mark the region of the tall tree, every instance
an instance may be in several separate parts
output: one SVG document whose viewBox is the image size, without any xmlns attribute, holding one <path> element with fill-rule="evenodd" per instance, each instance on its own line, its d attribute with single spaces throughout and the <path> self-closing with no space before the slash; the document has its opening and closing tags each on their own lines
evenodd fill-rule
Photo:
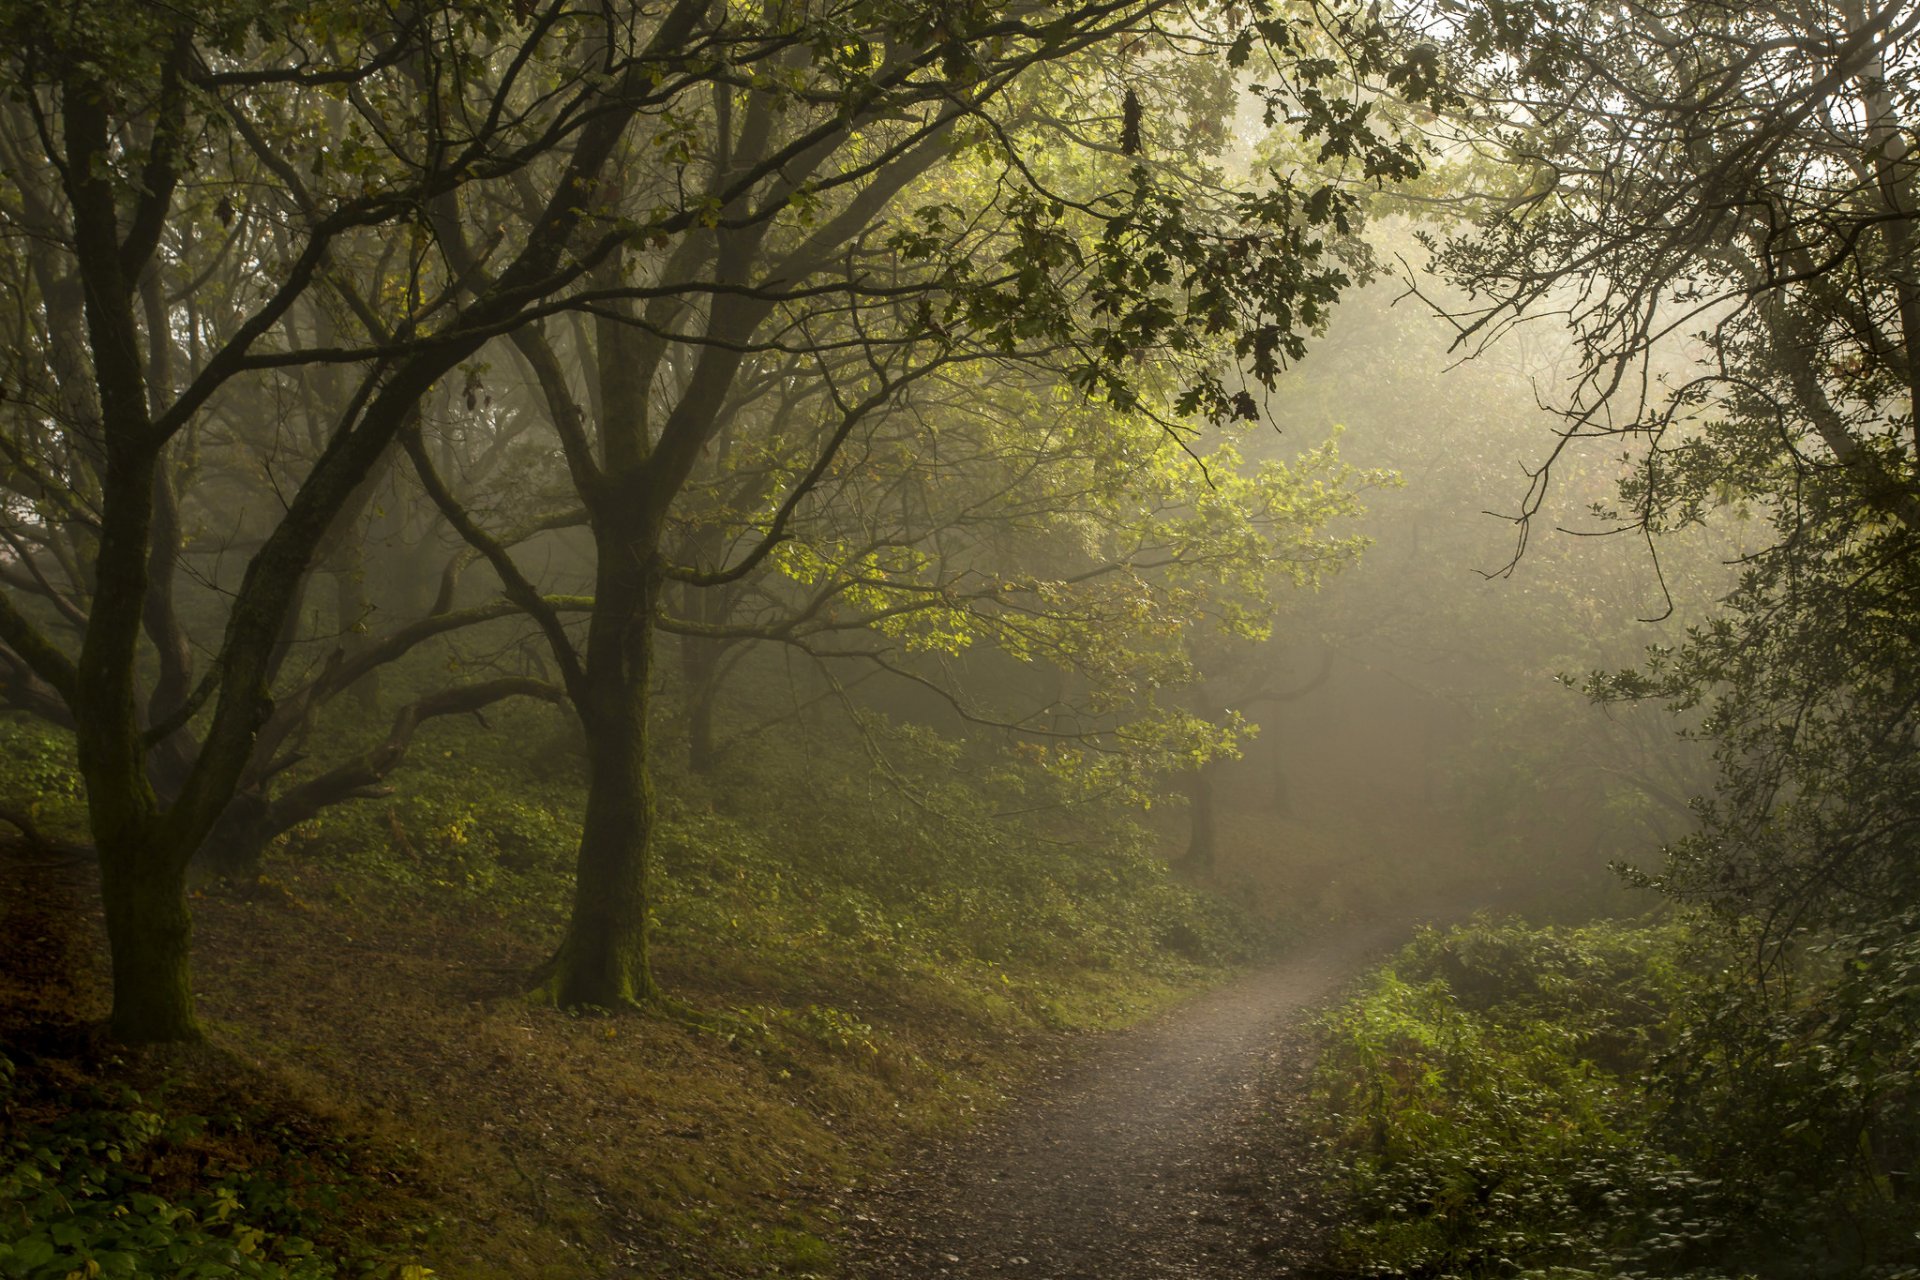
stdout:
<svg viewBox="0 0 1920 1280">
<path fill-rule="evenodd" d="M 1548 15 L 1529 6 L 1496 6 L 1457 32 L 1456 51 L 1478 71 L 1476 131 L 1521 167 L 1513 188 L 1486 204 L 1473 231 L 1438 246 L 1439 269 L 1474 290 L 1480 309 L 1460 316 L 1463 341 L 1476 341 L 1545 312 L 1566 318 L 1580 355 L 1554 456 L 1539 471 L 1523 517 L 1537 508 L 1557 462 L 1585 439 L 1626 440 L 1638 462 L 1612 512 L 1622 528 L 1656 533 L 1696 522 L 1731 506 L 1771 524 L 1772 544 L 1752 553 L 1719 618 L 1636 671 L 1600 681 L 1603 697 L 1663 695 L 1682 706 L 1703 705 L 1723 771 L 1702 835 L 1677 847 L 1665 884 L 1755 923 L 1772 953 L 1813 923 L 1875 917 L 1920 899 L 1913 871 L 1914 650 L 1920 639 L 1911 550 L 1920 530 L 1920 269 L 1913 236 L 1920 165 L 1908 122 L 1920 71 L 1920 12 L 1907 4 L 1793 4 L 1758 7 L 1629 5 Z"/>
<path fill-rule="evenodd" d="M 673 100 L 707 72 L 708 6 L 671 5 L 637 32 L 618 14 L 521 5 L 449 4 L 394 12 L 379 5 L 138 7 L 22 2 L 4 6 L 7 271 L 16 288 L 4 433 L 8 542 L 0 636 L 8 699 L 70 722 L 77 738 L 113 956 L 113 1035 L 130 1041 L 194 1037 L 185 869 L 254 763 L 296 602 L 333 531 L 428 389 L 496 334 L 517 325 L 610 256 L 633 232 L 596 214 L 607 169 L 636 117 Z M 310 463 L 286 487 L 198 663 L 173 595 L 184 569 L 178 481 L 200 424 L 223 404 L 274 403 L 288 376 L 338 370 L 345 385 Z M 537 200 L 494 199 L 485 285 L 456 281 L 425 212 L 454 193 L 533 188 Z M 196 290 L 238 254 L 234 287 L 210 301 Z M 663 214 L 665 231 L 699 220 L 698 210 Z"/>
<path fill-rule="evenodd" d="M 608 211 L 634 234 L 571 304 L 593 315 L 592 327 L 525 326 L 509 339 L 533 372 L 594 538 L 597 576 L 583 646 L 498 539 L 463 509 L 419 439 L 408 442 L 413 462 L 448 518 L 495 567 L 509 596 L 538 617 L 587 734 L 591 775 L 572 920 L 551 968 L 550 991 L 561 1004 L 617 1007 L 655 998 L 645 939 L 653 801 L 646 767 L 655 621 L 667 584 L 721 589 L 752 574 L 792 538 L 799 512 L 864 431 L 942 370 L 1042 369 L 1122 411 L 1253 416 L 1254 396 L 1236 381 L 1270 380 L 1349 277 L 1335 239 L 1352 225 L 1356 200 L 1333 181 L 1269 172 L 1259 184 L 1227 184 L 1218 171 L 1151 159 L 1152 139 L 1200 124 L 1222 137 L 1213 97 L 1179 91 L 1262 56 L 1270 109 L 1296 116 L 1326 155 L 1375 180 L 1412 172 L 1414 149 L 1375 129 L 1365 106 L 1334 90 L 1336 76 L 1391 74 L 1388 33 L 1358 13 L 1342 16 L 1348 60 L 1318 57 L 1316 15 L 1232 6 L 1194 11 L 1150 1 L 1019 8 L 839 5 L 817 11 L 715 12 L 713 83 L 663 111 L 627 141 Z M 755 508 L 730 551 L 675 535 L 704 463 L 736 418 L 772 391 L 758 375 L 796 353 L 820 394 L 809 464 L 770 487 L 741 472 Z M 1156 407 L 1150 370 L 1202 351 L 1223 333 L 1244 366 L 1238 372 L 1189 358 L 1187 387 Z M 447 244 L 472 216 L 443 201 L 438 236 Z M 711 563 L 676 563 L 674 550 L 717 555 Z M 1158 113 L 1127 129 L 1145 97 Z"/>
</svg>

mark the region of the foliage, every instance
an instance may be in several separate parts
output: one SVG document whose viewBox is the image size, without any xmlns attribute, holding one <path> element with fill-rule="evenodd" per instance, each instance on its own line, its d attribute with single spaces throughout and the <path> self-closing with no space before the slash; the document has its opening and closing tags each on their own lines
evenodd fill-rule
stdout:
<svg viewBox="0 0 1920 1280">
<path fill-rule="evenodd" d="M 672 933 L 676 919 L 692 937 L 741 890 L 726 887 L 752 881 L 754 895 L 784 882 L 801 916 L 786 926 L 816 937 L 817 950 L 871 956 L 871 963 L 962 964 L 1032 974 L 1088 969 L 1176 970 L 1188 962 L 1230 963 L 1250 954 L 1252 924 L 1197 891 L 1177 884 L 1123 811 L 1087 806 L 1073 810 L 1071 826 L 1051 820 L 1043 802 L 1061 787 L 1038 767 L 955 756 L 934 738 L 895 731 L 888 735 L 885 771 L 863 765 L 830 739 L 816 738 L 808 755 L 773 751 L 718 794 L 718 813 L 669 807 L 663 861 L 671 879 L 661 917 Z M 751 796 L 781 795 L 781 837 L 769 842 Z M 997 815 L 1015 799 L 1044 810 L 1036 819 Z M 760 863 L 757 874 L 742 877 L 739 862 Z"/>
<path fill-rule="evenodd" d="M 1872 984 L 1873 999 L 1838 989 L 1804 997 L 1791 1017 L 1734 1030 L 1724 986 L 1727 955 L 1702 950 L 1685 924 L 1538 929 L 1484 920 L 1447 932 L 1425 931 L 1326 1022 L 1327 1048 L 1316 1077 L 1330 1169 L 1343 1184 L 1357 1218 L 1341 1242 L 1343 1264 L 1371 1275 L 1761 1276 L 1798 1278 L 1905 1274 L 1915 1263 L 1913 1228 L 1920 1223 L 1911 1195 L 1888 1177 L 1912 1143 L 1910 1047 L 1892 1027 L 1911 1026 L 1915 946 L 1900 947 L 1877 971 L 1848 973 L 1840 984 Z M 1872 1006 L 1890 1000 L 1888 1019 L 1849 1029 L 1836 1025 L 1834 1010 Z M 1847 1145 L 1893 1164 L 1861 1163 Z"/>
<path fill-rule="evenodd" d="M 1920 392 L 1913 228 L 1920 163 L 1905 129 L 1920 75 L 1920 17 L 1909 6 L 1648 6 L 1500 5 L 1435 31 L 1459 72 L 1460 128 L 1515 163 L 1506 180 L 1471 197 L 1472 227 L 1434 240 L 1436 268 L 1475 301 L 1455 314 L 1470 345 L 1547 314 L 1564 319 L 1576 355 L 1556 405 L 1562 421 L 1522 507 L 1522 529 L 1581 442 L 1598 438 L 1625 450 L 1626 480 L 1595 512 L 1610 525 L 1658 541 L 1726 515 L 1756 535 L 1716 613 L 1626 670 L 1601 671 L 1587 685 L 1597 701 L 1663 703 L 1714 750 L 1718 779 L 1693 804 L 1698 830 L 1665 846 L 1663 863 L 1629 874 L 1699 911 L 1689 922 L 1727 956 L 1725 975 L 1693 994 L 1648 1087 L 1667 1120 L 1656 1147 L 1718 1181 L 1735 1207 L 1715 1255 L 1767 1275 L 1851 1275 L 1914 1267 L 1912 940 L 1920 906 L 1914 803 L 1920 630 L 1912 554 L 1920 523 Z"/>
<path fill-rule="evenodd" d="M 1186 711 L 1183 696 L 1229 641 L 1246 650 L 1270 638 L 1282 600 L 1356 560 L 1364 541 L 1339 527 L 1357 515 L 1359 491 L 1387 478 L 1346 465 L 1331 440 L 1283 460 L 1248 461 L 1229 443 L 1202 455 L 1149 416 L 1123 413 L 1032 377 L 1007 377 L 982 393 L 950 378 L 862 438 L 859 461 L 815 488 L 767 573 L 715 610 L 734 637 L 756 636 L 797 649 L 839 674 L 876 670 L 935 691 L 981 723 L 1010 725 L 1051 772 L 1090 793 L 1155 793 L 1167 774 L 1231 751 L 1244 726 L 1215 708 L 1207 718 Z M 731 442 L 772 452 L 792 444 L 755 438 L 736 424 Z M 1018 679 L 993 678 L 1012 662 L 1026 670 Z M 794 470 L 812 457 L 810 448 L 780 465 Z M 690 631 L 681 645 L 713 644 Z M 723 508 L 703 518 L 711 524 L 729 519 Z M 899 496 L 878 504 L 876 490 Z"/>
<path fill-rule="evenodd" d="M 17 1097 L 15 1063 L 0 1055 L 0 1108 L 31 1110 L 24 1123 L 10 1124 L 0 1151 L 0 1276 L 20 1280 L 166 1275 L 186 1278 L 247 1277 L 256 1280 L 317 1280 L 344 1275 L 414 1278 L 427 1274 L 421 1267 L 398 1263 L 373 1238 L 340 1239 L 339 1226 L 352 1219 L 364 1231 L 369 1207 L 387 1194 L 352 1148 L 295 1134 L 267 1115 L 210 1117 L 191 1114 L 120 1084 L 68 1083 L 53 1100 Z"/>
<path fill-rule="evenodd" d="M 1344 1244 L 1358 1263 L 1376 1274 L 1497 1275 L 1510 1263 L 1570 1266 L 1604 1250 L 1620 1229 L 1640 1219 L 1654 1193 L 1645 1176 L 1669 1172 L 1641 1160 L 1646 1121 L 1622 1096 L 1672 1004 L 1672 979 L 1648 939 L 1593 929 L 1544 934 L 1488 923 L 1443 934 L 1427 930 L 1328 1022 L 1330 1042 L 1315 1081 L 1328 1109 L 1326 1133 L 1351 1185 L 1358 1217 Z M 1583 1211 L 1597 1204 L 1604 1216 L 1590 1223 Z"/>
<path fill-rule="evenodd" d="M 1681 1028 L 1657 1082 L 1674 1127 L 1687 1135 L 1696 1159 L 1739 1188 L 1754 1254 L 1770 1249 L 1778 1262 L 1752 1265 L 1763 1274 L 1830 1276 L 1910 1274 L 1920 1263 L 1920 1204 L 1912 1171 L 1920 1143 L 1920 1050 L 1913 1033 L 1920 1020 L 1920 915 L 1909 910 L 1827 938 L 1796 966 L 1765 984 L 1744 980 L 1726 983 L 1706 994 Z"/>
<path fill-rule="evenodd" d="M 71 738 L 46 722 L 15 714 L 0 715 L 0 809 L 16 810 L 45 831 L 74 832 L 85 829 L 84 789 L 75 760 Z"/>
<path fill-rule="evenodd" d="M 326 810 L 290 831 L 280 844 L 296 857 L 343 867 L 342 891 L 400 891 L 420 897 L 446 897 L 513 913 L 524 928 L 538 930 L 551 924 L 556 903 L 564 897 L 566 871 L 579 834 L 580 754 L 576 731 L 551 710 L 511 706 L 481 721 L 440 727 L 384 795 Z M 322 724 L 325 739 L 349 744 L 369 717 L 352 707 L 339 707 Z M 333 761 L 325 754 L 295 770 L 295 778 L 326 771 Z"/>
<path fill-rule="evenodd" d="M 1713 794 L 1699 803 L 1700 831 L 1668 847 L 1664 862 L 1641 878 L 1678 897 L 1712 907 L 1732 929 L 1750 936 L 1765 966 L 1796 945 L 1846 935 L 1899 933 L 1892 916 L 1920 902 L 1916 833 L 1920 833 L 1920 754 L 1912 750 L 1920 645 L 1912 532 L 1893 522 L 1862 522 L 1852 489 L 1815 478 L 1799 486 L 1799 502 L 1776 509 L 1778 543 L 1752 556 L 1720 616 L 1690 630 L 1682 644 L 1652 651 L 1635 669 L 1596 675 L 1589 689 L 1602 700 L 1654 698 L 1703 711 L 1698 734 L 1712 744 L 1720 773 Z"/>
</svg>

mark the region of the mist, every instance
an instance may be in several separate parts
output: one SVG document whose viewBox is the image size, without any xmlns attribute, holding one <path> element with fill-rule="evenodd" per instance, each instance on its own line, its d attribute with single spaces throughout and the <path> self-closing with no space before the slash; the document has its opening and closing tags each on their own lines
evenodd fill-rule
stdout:
<svg viewBox="0 0 1920 1280">
<path fill-rule="evenodd" d="M 1915 557 L 1920 520 L 1912 10 L 1367 5 L 539 3 L 105 6 L 7 8 L 0 184 L 0 1267 L 5 1277 L 1216 1277 L 1905 1277 L 1920 1266 Z"/>
</svg>

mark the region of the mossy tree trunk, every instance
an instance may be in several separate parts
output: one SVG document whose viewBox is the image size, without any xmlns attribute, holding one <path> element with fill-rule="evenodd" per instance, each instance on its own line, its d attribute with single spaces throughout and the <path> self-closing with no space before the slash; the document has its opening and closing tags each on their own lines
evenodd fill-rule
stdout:
<svg viewBox="0 0 1920 1280">
<path fill-rule="evenodd" d="M 657 812 L 649 772 L 651 688 L 655 659 L 655 623 L 666 579 L 665 526 L 667 512 L 693 470 L 700 448 L 711 439 L 742 357 L 739 350 L 709 350 L 701 355 L 683 401 L 652 430 L 651 381 L 665 350 L 626 322 L 628 306 L 616 303 L 596 319 L 596 362 L 601 405 L 599 459 L 588 458 L 583 436 L 573 435 L 571 463 L 588 508 L 595 541 L 595 591 L 585 653 L 567 684 L 588 744 L 588 789 L 569 925 L 548 971 L 546 989 L 560 1007 L 620 1008 L 651 1003 L 659 997 L 649 963 L 650 861 Z M 709 323 L 736 348 L 744 343 L 765 308 L 755 305 L 752 319 L 726 320 L 742 306 L 717 301 Z M 556 414 L 578 423 L 581 411 L 555 389 Z M 621 265 L 614 259 L 604 268 L 616 279 Z M 564 667 L 573 657 L 555 646 Z"/>
<path fill-rule="evenodd" d="M 191 921 L 185 898 L 186 857 L 161 816 L 149 772 L 149 752 L 139 702 L 139 648 L 150 610 L 166 601 L 150 590 L 151 572 L 167 563 L 156 555 L 155 534 L 170 518 L 162 469 L 165 440 L 153 429 L 134 283 L 153 253 L 153 243 L 122 237 L 117 199 L 106 164 L 112 132 L 103 85 L 78 73 L 61 86 L 74 256 L 83 291 L 85 321 L 100 418 L 100 508 L 93 601 L 77 660 L 54 681 L 74 711 L 77 753 L 100 863 L 114 984 L 110 1032 L 123 1043 L 197 1038 L 190 979 Z M 149 170 L 159 185 L 148 200 L 166 200 L 175 181 L 171 153 L 181 122 L 178 62 L 168 65 Z"/>
<path fill-rule="evenodd" d="M 650 689 L 655 654 L 653 621 L 662 583 L 655 522 L 629 514 L 604 521 L 596 530 L 598 549 L 595 605 L 590 625 L 584 675 L 587 699 L 577 704 L 588 748 L 589 781 L 569 928 L 553 960 L 549 984 L 553 1000 L 563 1007 L 621 1008 L 650 1002 L 658 995 L 649 964 L 647 925 L 651 847 L 656 819 L 655 801 L 648 770 Z"/>
<path fill-rule="evenodd" d="M 163 846 L 110 847 L 105 841 L 100 845 L 101 891 L 111 949 L 113 1000 L 108 1030 L 116 1041 L 130 1044 L 184 1041 L 200 1038 L 193 997 L 191 966 L 191 916 L 185 894 L 186 860 Z"/>
<path fill-rule="evenodd" d="M 185 896 L 187 865 L 195 842 L 182 836 L 160 808 L 150 777 L 148 744 L 138 706 L 138 649 L 147 602 L 147 578 L 159 449 L 137 440 L 110 448 L 103 483 L 101 533 L 96 568 L 97 596 L 75 670 L 70 700 L 75 714 L 77 752 L 101 869 L 101 884 L 114 977 L 110 1031 L 117 1041 L 132 1043 L 197 1039 L 190 976 L 191 922 Z"/>
</svg>

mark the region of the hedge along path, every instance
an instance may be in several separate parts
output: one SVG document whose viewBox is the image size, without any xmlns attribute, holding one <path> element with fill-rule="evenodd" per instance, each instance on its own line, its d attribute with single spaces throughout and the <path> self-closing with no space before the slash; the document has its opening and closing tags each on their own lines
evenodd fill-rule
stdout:
<svg viewBox="0 0 1920 1280">
<path fill-rule="evenodd" d="M 1312 1234 L 1310 1198 L 1296 1155 L 1271 1121 L 1277 1096 L 1302 1083 L 1309 1060 L 1309 1012 L 1410 931 L 1411 921 L 1356 926 L 1100 1043 L 986 1127 L 925 1151 L 853 1215 L 847 1274 L 872 1280 L 1024 1275 L 1046 1280 L 1228 1279 L 1285 1273 L 1290 1255 Z M 1434 913 L 1440 919 L 1467 914 L 1451 908 Z"/>
</svg>

